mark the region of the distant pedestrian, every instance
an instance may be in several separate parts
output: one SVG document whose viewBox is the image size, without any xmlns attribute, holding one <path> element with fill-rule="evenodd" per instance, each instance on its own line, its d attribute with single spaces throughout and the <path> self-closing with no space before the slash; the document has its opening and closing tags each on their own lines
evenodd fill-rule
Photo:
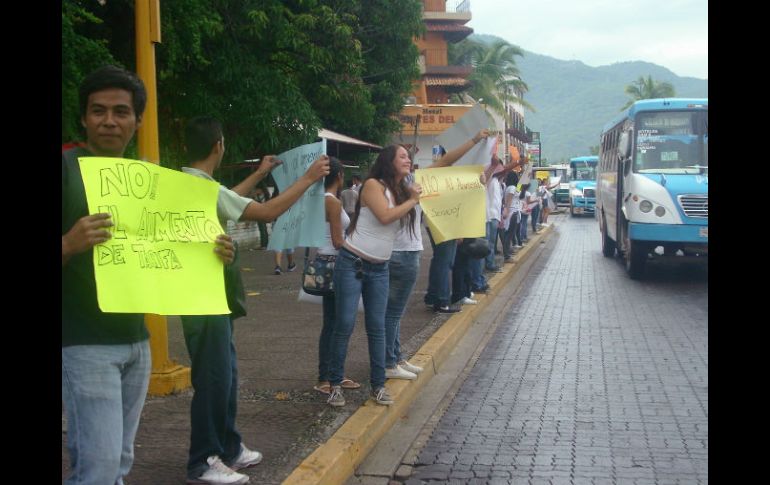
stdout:
<svg viewBox="0 0 770 485">
<path fill-rule="evenodd" d="M 344 210 L 350 219 L 353 215 L 355 211 L 355 207 L 358 200 L 358 192 L 353 189 L 353 180 L 347 181 L 347 188 L 341 192 L 341 198 L 343 210 Z"/>
<path fill-rule="evenodd" d="M 352 175 L 352 189 L 356 191 L 356 192 L 360 194 L 360 190 L 362 186 L 362 184 L 361 179 L 359 175 Z"/>
</svg>

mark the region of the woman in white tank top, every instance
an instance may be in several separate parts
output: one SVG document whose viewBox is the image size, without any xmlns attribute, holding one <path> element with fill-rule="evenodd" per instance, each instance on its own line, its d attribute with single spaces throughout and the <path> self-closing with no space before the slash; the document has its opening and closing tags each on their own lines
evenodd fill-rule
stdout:
<svg viewBox="0 0 770 485">
<path fill-rule="evenodd" d="M 326 228 L 325 245 L 317 249 L 317 254 L 330 259 L 335 260 L 344 240 L 344 233 L 350 222 L 349 217 L 342 207 L 338 194 L 344 183 L 344 172 L 342 163 L 336 157 L 330 157 L 330 173 L 324 178 L 325 194 L 325 210 Z M 335 304 L 335 296 L 323 296 L 323 324 L 321 333 L 319 337 L 319 368 L 318 382 L 314 389 L 325 394 L 329 394 L 331 389 L 329 378 L 331 340 L 336 319 Z M 346 389 L 358 389 L 361 385 L 348 378 L 344 378 L 340 386 Z"/>
<path fill-rule="evenodd" d="M 346 403 L 341 389 L 349 339 L 354 326 L 359 298 L 363 296 L 370 362 L 370 381 L 373 399 L 380 404 L 389 405 L 393 402 L 385 388 L 385 326 L 384 319 L 388 295 L 389 278 L 388 263 L 396 234 L 402 225 L 412 228 L 415 215 L 414 207 L 418 202 L 422 190 L 419 184 L 406 185 L 404 179 L 410 173 L 411 163 L 407 150 L 400 146 L 391 144 L 380 153 L 360 191 L 355 213 L 347 232 L 348 236 L 339 252 L 335 265 L 334 281 L 336 310 L 337 315 L 332 342 L 330 381 L 332 390 L 328 403 L 333 406 L 341 406 Z"/>
</svg>

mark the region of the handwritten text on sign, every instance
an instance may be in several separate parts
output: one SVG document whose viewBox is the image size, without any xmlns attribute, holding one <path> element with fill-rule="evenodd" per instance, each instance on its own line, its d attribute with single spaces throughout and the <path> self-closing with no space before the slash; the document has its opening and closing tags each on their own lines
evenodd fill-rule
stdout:
<svg viewBox="0 0 770 485">
<path fill-rule="evenodd" d="M 286 212 L 280 216 L 274 224 L 272 232 L 268 245 L 268 249 L 277 251 L 297 247 L 319 247 L 324 244 L 325 234 L 325 210 L 323 180 L 319 180 L 309 188 L 295 204 Z M 284 191 L 305 173 L 308 167 L 321 155 L 326 153 L 326 139 L 316 143 L 303 145 L 282 153 L 276 156 L 283 162 L 271 172 L 280 192 Z"/>
<path fill-rule="evenodd" d="M 169 315 L 229 314 L 226 301 L 222 263 L 213 251 L 215 236 L 225 233 L 217 219 L 216 206 L 219 187 L 217 183 L 164 168 L 148 162 L 119 158 L 81 157 L 79 161 L 90 213 L 110 213 L 112 217 L 111 240 L 94 248 L 94 263 L 99 307 L 105 312 L 128 313 L 151 313 Z"/>
<path fill-rule="evenodd" d="M 485 236 L 486 224 L 486 196 L 485 187 L 480 183 L 479 176 L 483 170 L 482 165 L 467 165 L 461 166 L 415 170 L 415 180 L 423 187 L 420 202 L 433 238 L 436 243 L 454 239 Z"/>
</svg>

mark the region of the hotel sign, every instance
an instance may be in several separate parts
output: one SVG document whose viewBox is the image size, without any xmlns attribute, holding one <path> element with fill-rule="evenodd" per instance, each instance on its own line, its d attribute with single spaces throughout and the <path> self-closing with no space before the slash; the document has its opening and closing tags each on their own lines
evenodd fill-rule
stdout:
<svg viewBox="0 0 770 485">
<path fill-rule="evenodd" d="M 440 134 L 455 124 L 472 106 L 470 105 L 406 105 L 398 115 L 402 126 L 402 135 L 414 134 L 415 124 L 417 124 L 417 131 L 418 135 L 436 135 Z"/>
</svg>

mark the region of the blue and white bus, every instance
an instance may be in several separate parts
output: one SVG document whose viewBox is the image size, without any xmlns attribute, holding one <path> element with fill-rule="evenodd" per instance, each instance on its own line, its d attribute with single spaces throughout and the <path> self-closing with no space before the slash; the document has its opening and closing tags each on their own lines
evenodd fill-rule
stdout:
<svg viewBox="0 0 770 485">
<path fill-rule="evenodd" d="M 670 256 L 699 257 L 707 262 L 708 252 L 708 99 L 675 99 L 639 100 L 605 126 L 601 135 L 600 157 L 596 209 L 602 238 L 602 253 L 609 258 L 617 251 L 624 257 L 627 271 L 633 280 L 643 277 L 645 265 L 649 258 Z"/>
<path fill-rule="evenodd" d="M 569 199 L 570 215 L 574 216 L 577 214 L 594 214 L 595 203 L 596 199 L 596 169 L 599 158 L 598 156 L 583 156 L 571 158 L 569 163 L 571 179 L 569 183 Z"/>
</svg>

